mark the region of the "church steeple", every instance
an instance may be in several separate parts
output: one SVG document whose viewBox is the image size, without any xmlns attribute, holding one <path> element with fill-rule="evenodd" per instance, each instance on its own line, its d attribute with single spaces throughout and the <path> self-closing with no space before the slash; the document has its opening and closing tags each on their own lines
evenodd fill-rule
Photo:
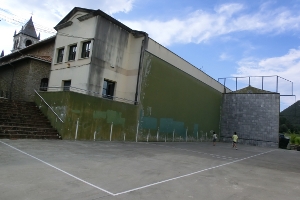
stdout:
<svg viewBox="0 0 300 200">
<path fill-rule="evenodd" d="M 32 17 L 30 17 L 29 21 L 23 26 L 22 27 L 18 34 L 14 33 L 14 43 L 12 52 L 25 48 L 30 45 L 37 43 L 40 39 L 40 33 L 38 37 L 33 23 Z"/>
</svg>

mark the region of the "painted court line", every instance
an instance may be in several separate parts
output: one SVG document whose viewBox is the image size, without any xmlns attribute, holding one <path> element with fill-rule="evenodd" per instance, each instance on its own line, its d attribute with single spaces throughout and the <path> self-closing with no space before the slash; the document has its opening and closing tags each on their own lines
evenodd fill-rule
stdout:
<svg viewBox="0 0 300 200">
<path fill-rule="evenodd" d="M 176 149 L 185 151 L 189 152 L 193 152 L 195 153 L 207 155 L 207 154 L 213 157 L 220 158 L 221 156 L 220 155 L 214 154 L 210 154 L 198 151 L 191 150 L 187 149 L 179 148 L 166 145 L 151 144 L 154 145 L 164 147 L 166 147 Z M 221 159 L 223 159 L 231 158 L 232 157 L 229 157 L 223 156 L 222 157 L 226 157 Z M 233 159 L 239 159 L 237 158 L 232 158 Z M 228 159 L 230 160 L 232 159 Z"/>
<path fill-rule="evenodd" d="M 254 155 L 243 158 L 219 165 L 201 170 L 187 174 L 169 179 L 168 179 L 154 183 L 132 189 L 117 193 L 113 193 L 106 190 L 88 182 L 75 176 L 44 161 L 27 153 L 12 146 L 1 141 L 0 142 L 18 151 L 35 159 L 53 168 L 82 182 L 95 188 L 113 196 L 115 196 L 120 195 L 139 190 L 163 183 L 168 182 L 185 177 L 186 177 L 203 172 L 213 169 L 219 168 L 224 166 L 232 164 L 238 162 L 248 159 L 275 151 L 276 150 L 272 150 Z"/>
<path fill-rule="evenodd" d="M 102 191 L 114 196 L 114 194 L 104 189 L 90 183 L 71 174 L 48 163 L 42 160 L 27 153 L 12 146 L 1 141 L 0 142 L 18 151 L 35 159 L 55 169 L 66 174 L 67 175 L 68 175 L 78 180 L 95 188 Z"/>
<path fill-rule="evenodd" d="M 206 171 L 224 166 L 238 162 L 248 159 L 258 156 L 274 151 L 276 150 L 272 150 L 265 152 L 251 156 L 237 160 L 223 164 L 208 168 L 198 171 L 184 175 L 176 177 L 162 181 L 161 181 L 147 185 L 140 187 L 125 191 L 124 192 L 116 193 L 113 195 L 115 196 L 131 192 L 142 189 L 156 185 L 167 182 L 178 179 L 189 176 L 200 173 Z"/>
</svg>

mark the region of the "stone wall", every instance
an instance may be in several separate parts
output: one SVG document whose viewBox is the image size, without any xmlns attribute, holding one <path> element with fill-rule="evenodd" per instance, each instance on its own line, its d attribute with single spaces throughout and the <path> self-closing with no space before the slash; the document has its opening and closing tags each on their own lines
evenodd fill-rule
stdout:
<svg viewBox="0 0 300 200">
<path fill-rule="evenodd" d="M 7 97 L 6 94 L 11 94 L 11 98 L 14 100 L 27 101 L 31 102 L 34 101 L 34 89 L 38 90 L 40 86 L 41 78 L 49 78 L 51 64 L 32 59 L 25 59 L 10 65 L 0 67 L 0 93 L 5 94 L 1 96 Z"/>
<path fill-rule="evenodd" d="M 277 146 L 278 144 L 279 123 L 280 101 L 280 94 L 276 93 L 264 93 L 266 94 L 259 93 L 255 94 L 253 93 L 247 94 L 231 93 L 223 94 L 222 110 L 220 127 L 221 131 L 221 140 L 226 141 L 231 141 L 231 138 L 234 132 L 237 132 L 239 139 L 239 143 L 254 145 L 259 146 Z"/>
</svg>

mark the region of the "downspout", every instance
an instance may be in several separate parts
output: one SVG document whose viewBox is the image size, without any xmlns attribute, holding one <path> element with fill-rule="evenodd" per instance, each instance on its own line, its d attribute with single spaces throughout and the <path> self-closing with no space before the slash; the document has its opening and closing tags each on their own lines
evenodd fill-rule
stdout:
<svg viewBox="0 0 300 200">
<path fill-rule="evenodd" d="M 143 56 L 144 58 L 145 45 L 146 47 L 145 43 L 147 43 L 148 38 L 148 34 L 144 32 L 141 33 L 144 34 L 144 39 L 142 41 L 141 50 L 139 64 L 138 72 L 137 81 L 136 87 L 135 100 L 134 104 L 137 105 L 138 103 L 139 87 L 140 75 L 142 66 Z"/>
</svg>

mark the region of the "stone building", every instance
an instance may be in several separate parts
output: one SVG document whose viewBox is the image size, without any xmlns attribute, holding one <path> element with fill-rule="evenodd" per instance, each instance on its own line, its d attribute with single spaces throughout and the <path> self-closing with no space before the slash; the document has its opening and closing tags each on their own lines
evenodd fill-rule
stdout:
<svg viewBox="0 0 300 200">
<path fill-rule="evenodd" d="M 14 52 L 22 49 L 34 44 L 38 43 L 40 39 L 40 34 L 37 36 L 33 22 L 31 17 L 28 22 L 24 25 L 18 33 L 15 32 L 13 38 L 13 47 L 12 52 Z"/>
<path fill-rule="evenodd" d="M 148 36 L 146 32 L 134 30 L 118 21 L 100 10 L 96 10 L 74 7 L 55 27 L 57 33 L 49 81 L 48 91 L 39 93 L 65 122 L 57 126 L 63 138 L 74 139 L 75 131 L 77 139 L 100 139 L 123 140 L 124 138 L 132 140 L 169 140 L 173 139 L 186 141 L 197 140 L 213 131 L 218 131 L 220 117 L 220 108 L 224 86 L 220 83 Z M 54 125 L 59 123 L 54 115 L 52 121 Z"/>
<path fill-rule="evenodd" d="M 221 115 L 221 120 L 220 124 L 221 128 L 221 137 L 223 141 L 232 141 L 231 137 L 235 131 L 239 138 L 239 143 L 261 146 L 277 146 L 278 144 L 279 123 L 280 103 L 280 93 L 271 92 L 248 86 L 248 87 L 232 92 L 223 94 L 222 110 Z"/>
<path fill-rule="evenodd" d="M 41 86 L 43 87 L 48 85 L 48 82 L 53 54 L 55 39 L 55 35 L 39 42 L 39 38 L 36 33 L 33 25 L 32 18 L 30 19 L 18 34 L 14 33 L 14 41 L 12 53 L 0 58 L 0 96 L 14 100 L 29 101 L 34 101 L 34 89 L 38 90 Z"/>
</svg>

